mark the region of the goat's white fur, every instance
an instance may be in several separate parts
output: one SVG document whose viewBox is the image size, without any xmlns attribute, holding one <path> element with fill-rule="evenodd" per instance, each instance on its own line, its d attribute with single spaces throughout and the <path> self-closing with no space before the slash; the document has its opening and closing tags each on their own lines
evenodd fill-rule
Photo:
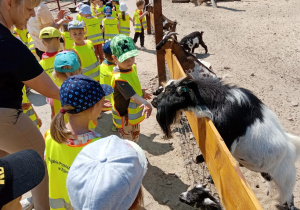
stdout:
<svg viewBox="0 0 300 210">
<path fill-rule="evenodd" d="M 300 138 L 287 133 L 283 129 L 278 120 L 276 115 L 269 109 L 267 107 L 263 106 L 262 110 L 264 122 L 257 120 L 250 126 L 248 128 L 245 135 L 235 140 L 230 149 L 233 156 L 243 165 L 250 170 L 258 172 L 267 172 L 273 179 L 279 191 L 279 202 L 282 204 L 292 198 L 294 187 L 296 180 L 296 171 L 295 164 L 290 164 L 295 162 L 299 153 L 297 155 L 296 151 L 300 151 Z"/>
</svg>

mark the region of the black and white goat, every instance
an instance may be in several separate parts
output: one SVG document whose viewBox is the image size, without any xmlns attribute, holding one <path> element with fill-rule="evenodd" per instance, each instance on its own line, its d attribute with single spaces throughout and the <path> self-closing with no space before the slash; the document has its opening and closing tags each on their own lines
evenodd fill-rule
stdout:
<svg viewBox="0 0 300 210">
<path fill-rule="evenodd" d="M 300 138 L 291 134 L 285 132 L 278 120 L 276 114 L 269 109 L 250 91 L 246 89 L 228 85 L 216 78 L 205 78 L 191 79 L 189 74 L 187 77 L 180 80 L 169 81 L 163 91 L 156 97 L 152 100 L 152 105 L 157 108 L 157 120 L 160 126 L 167 137 L 171 136 L 170 126 L 175 122 L 176 116 L 179 110 L 186 110 L 193 111 L 197 117 L 201 117 L 210 115 L 213 122 L 231 153 L 240 164 L 253 171 L 260 172 L 267 181 L 273 180 L 278 189 L 279 193 L 278 201 L 282 204 L 286 204 L 290 209 L 294 209 L 293 198 L 293 192 L 296 180 L 296 171 L 295 162 L 300 153 Z M 203 114 L 203 107 L 207 107 L 207 114 Z"/>
<path fill-rule="evenodd" d="M 204 210 L 221 210 L 221 206 L 217 200 L 210 194 L 208 188 L 207 190 L 206 186 L 200 184 L 200 185 L 195 186 L 194 188 L 186 192 L 181 193 L 179 196 L 179 200 L 184 203 L 188 204 L 190 206 L 203 209 Z"/>
<path fill-rule="evenodd" d="M 198 48 L 200 44 L 205 50 L 206 55 L 208 52 L 208 51 L 207 47 L 203 41 L 203 37 L 202 37 L 204 32 L 203 31 L 199 32 L 200 31 L 195 31 L 183 37 L 180 42 L 179 42 L 182 47 L 190 53 L 190 52 L 194 54 L 195 47 L 196 48 Z"/>
</svg>

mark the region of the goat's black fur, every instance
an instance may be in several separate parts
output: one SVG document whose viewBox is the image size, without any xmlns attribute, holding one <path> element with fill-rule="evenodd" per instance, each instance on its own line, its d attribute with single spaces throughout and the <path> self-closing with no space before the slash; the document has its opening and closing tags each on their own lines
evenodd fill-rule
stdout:
<svg viewBox="0 0 300 210">
<path fill-rule="evenodd" d="M 185 36 L 181 39 L 180 44 L 183 48 L 189 52 L 195 53 L 194 52 L 195 48 L 199 47 L 200 44 L 205 50 L 206 55 L 208 52 L 207 46 L 205 44 L 202 37 L 204 32 L 203 31 L 199 32 L 200 31 L 195 31 Z"/>
<path fill-rule="evenodd" d="M 177 111 L 181 109 L 186 110 L 197 106 L 207 106 L 212 113 L 213 117 L 212 121 L 216 127 L 223 139 L 227 139 L 225 142 L 228 148 L 230 148 L 234 140 L 245 134 L 247 127 L 253 123 L 257 118 L 263 121 L 261 110 L 262 102 L 248 90 L 241 88 L 239 88 L 249 99 L 249 103 L 242 106 L 236 106 L 226 100 L 229 90 L 237 88 L 236 86 L 225 85 L 217 79 L 201 79 L 197 80 L 191 80 L 185 81 L 180 85 L 186 88 L 187 92 L 183 92 L 179 95 L 174 84 L 171 84 L 167 86 L 164 92 L 156 98 L 152 104 L 156 107 L 155 103 L 156 99 L 160 101 L 157 107 L 157 120 L 162 128 L 167 137 L 170 137 L 170 125 L 173 124 L 176 119 Z M 244 114 L 246 113 L 251 113 L 251 115 Z"/>
<path fill-rule="evenodd" d="M 199 186 L 196 186 L 192 189 L 186 192 L 180 194 L 179 199 L 180 201 L 189 205 L 190 206 L 203 209 L 204 210 L 221 210 L 221 206 L 217 200 L 210 194 L 208 189 L 204 188 L 206 187 L 202 185 L 197 185 Z"/>
</svg>

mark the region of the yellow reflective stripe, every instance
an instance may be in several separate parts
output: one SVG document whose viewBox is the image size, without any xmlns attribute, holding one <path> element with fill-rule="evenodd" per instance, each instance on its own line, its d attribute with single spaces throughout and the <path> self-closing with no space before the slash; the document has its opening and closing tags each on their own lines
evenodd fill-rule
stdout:
<svg viewBox="0 0 300 210">
<path fill-rule="evenodd" d="M 128 119 L 131 120 L 135 120 L 141 117 L 142 115 L 143 109 L 139 110 L 135 110 L 133 111 L 138 113 L 136 113 L 130 112 L 132 113 L 128 112 Z"/>
<path fill-rule="evenodd" d="M 141 27 L 141 24 L 135 24 L 135 26 L 136 26 L 139 27 L 137 26 Z"/>
<path fill-rule="evenodd" d="M 93 43 L 97 43 L 103 41 L 104 41 L 102 37 L 101 39 L 91 40 Z"/>
<path fill-rule="evenodd" d="M 37 119 L 35 114 L 34 113 L 33 109 L 32 108 L 31 106 L 28 110 L 23 110 L 23 113 L 30 118 L 35 125 L 39 128 Z"/>
<path fill-rule="evenodd" d="M 99 64 L 97 60 L 95 63 L 91 64 L 91 65 L 84 68 L 82 70 L 83 73 L 86 73 L 91 70 L 97 67 L 98 65 L 99 67 Z"/>
<path fill-rule="evenodd" d="M 63 198 L 53 199 L 49 197 L 50 208 L 54 209 L 63 208 L 68 209 L 66 210 L 71 210 L 72 208 L 71 204 L 67 203 Z"/>
<path fill-rule="evenodd" d="M 97 71 L 89 75 L 85 75 L 89 77 L 90 77 L 90 78 L 95 80 L 98 81 L 99 81 L 99 70 L 97 70 Z"/>
<path fill-rule="evenodd" d="M 127 35 L 129 36 L 130 32 L 122 31 L 120 31 L 120 34 Z"/>
<path fill-rule="evenodd" d="M 130 28 L 128 27 L 120 27 L 120 29 L 130 30 Z"/>
<path fill-rule="evenodd" d="M 119 34 L 105 34 L 105 37 L 109 36 L 107 37 L 113 37 Z"/>
<path fill-rule="evenodd" d="M 87 36 L 87 39 L 93 39 L 91 38 L 101 37 L 102 35 L 102 33 L 97 33 L 99 34 L 95 34 L 93 35 Z"/>
</svg>

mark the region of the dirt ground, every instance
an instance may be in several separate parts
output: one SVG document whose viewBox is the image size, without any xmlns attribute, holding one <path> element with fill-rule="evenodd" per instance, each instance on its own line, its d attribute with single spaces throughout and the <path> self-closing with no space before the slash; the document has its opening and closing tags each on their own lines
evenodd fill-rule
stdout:
<svg viewBox="0 0 300 210">
<path fill-rule="evenodd" d="M 231 2 L 219 2 L 217 10 L 206 4 L 196 7 L 190 3 L 174 3 L 170 0 L 162 0 L 163 14 L 170 19 L 178 21 L 177 30 L 180 38 L 193 31 L 204 31 L 203 39 L 208 47 L 208 54 L 204 54 L 204 49 L 199 48 L 195 51 L 198 58 L 211 62 L 214 69 L 220 76 L 227 74 L 231 75 L 227 82 L 241 86 L 252 91 L 269 107 L 276 112 L 286 131 L 300 136 L 300 101 L 299 86 L 300 78 L 299 74 L 300 62 L 300 30 L 299 26 L 300 18 L 300 0 L 246 0 Z M 148 171 L 143 180 L 145 203 L 145 209 L 150 210 L 179 209 L 193 209 L 179 202 L 178 197 L 180 193 L 185 191 L 195 182 L 200 182 L 201 176 L 198 180 L 188 173 L 178 136 L 174 135 L 175 139 L 164 140 L 162 133 L 155 119 L 156 111 L 154 110 L 150 118 L 141 123 L 141 132 L 139 144 L 146 152 L 149 162 Z M 146 35 L 145 40 L 146 51 L 139 50 L 139 55 L 136 60 L 139 77 L 143 88 L 147 88 L 151 91 L 157 87 L 157 72 L 154 35 Z M 252 172 L 242 167 L 241 169 L 264 209 L 277 209 L 275 200 L 277 191 L 271 191 L 271 195 L 267 196 L 268 187 L 259 174 Z M 46 105 L 44 97 L 32 92 L 30 97 L 39 115 L 44 122 L 40 132 L 44 132 L 49 128 L 50 118 L 50 107 Z M 99 125 L 96 130 L 104 136 L 115 134 L 110 130 L 112 122 L 110 113 L 103 113 L 103 117 L 99 121 Z M 300 208 L 300 174 L 298 161 L 297 184 L 294 191 L 295 201 L 295 206 Z M 132 18 L 135 8 L 135 0 L 126 0 L 129 12 Z"/>
</svg>

